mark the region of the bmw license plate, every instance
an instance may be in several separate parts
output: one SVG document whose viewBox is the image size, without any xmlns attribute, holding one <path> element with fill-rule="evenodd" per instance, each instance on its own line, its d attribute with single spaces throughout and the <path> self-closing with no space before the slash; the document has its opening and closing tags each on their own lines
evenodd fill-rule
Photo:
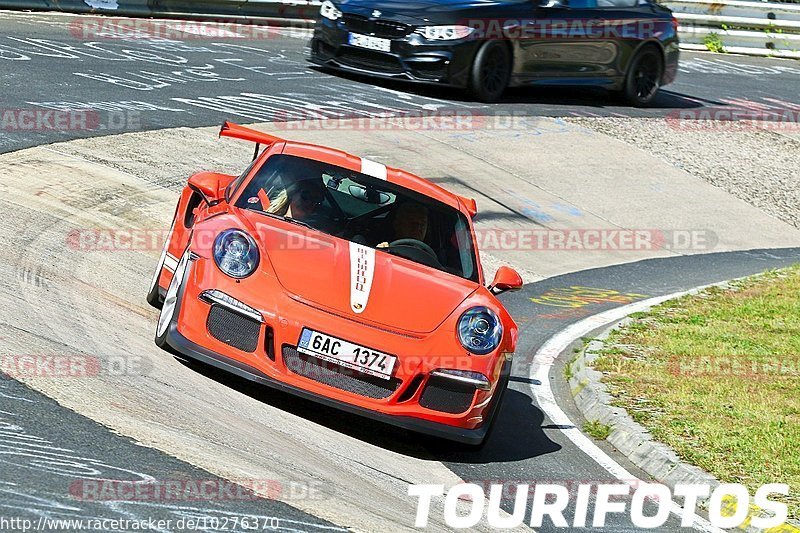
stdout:
<svg viewBox="0 0 800 533">
<path fill-rule="evenodd" d="M 316 331 L 304 328 L 301 334 L 297 349 L 300 352 L 370 375 L 385 379 L 390 379 L 396 361 L 396 357 Z"/>
<path fill-rule="evenodd" d="M 350 45 L 363 48 L 385 52 L 390 52 L 391 48 L 391 40 L 382 38 L 355 33 L 349 33 L 349 37 L 348 41 Z"/>
</svg>

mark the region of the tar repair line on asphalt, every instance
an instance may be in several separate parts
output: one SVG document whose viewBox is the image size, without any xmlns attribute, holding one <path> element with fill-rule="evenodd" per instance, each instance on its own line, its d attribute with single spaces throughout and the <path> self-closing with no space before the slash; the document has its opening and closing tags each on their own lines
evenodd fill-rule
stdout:
<svg viewBox="0 0 800 533">
<path fill-rule="evenodd" d="M 554 362 L 575 340 L 596 330 L 620 320 L 633 313 L 643 311 L 651 307 L 672 299 L 701 290 L 711 285 L 705 285 L 688 290 L 652 298 L 613 309 L 591 316 L 562 330 L 547 340 L 536 353 L 529 374 L 531 380 L 529 386 L 540 408 L 553 424 L 582 451 L 599 465 L 622 482 L 632 485 L 640 480 L 609 456 L 577 428 L 562 409 L 558 406 L 549 382 L 549 374 Z M 722 530 L 714 526 L 707 520 L 695 514 L 693 520 L 693 527 L 697 530 L 712 533 L 722 533 Z M 680 517 L 684 510 L 673 500 L 670 507 L 671 513 Z"/>
</svg>

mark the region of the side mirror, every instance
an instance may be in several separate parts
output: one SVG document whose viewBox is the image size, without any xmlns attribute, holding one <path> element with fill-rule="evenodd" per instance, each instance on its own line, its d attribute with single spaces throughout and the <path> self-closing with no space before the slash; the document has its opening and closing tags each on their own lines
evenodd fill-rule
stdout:
<svg viewBox="0 0 800 533">
<path fill-rule="evenodd" d="M 236 177 L 231 175 L 209 172 L 201 172 L 191 176 L 188 181 L 189 188 L 201 196 L 202 200 L 210 207 L 219 203 L 224 196 L 224 190 L 231 182 Z"/>
<path fill-rule="evenodd" d="M 539 7 L 544 8 L 569 8 L 569 0 L 540 0 Z"/>
<path fill-rule="evenodd" d="M 522 277 L 513 269 L 507 266 L 501 266 L 496 273 L 493 281 L 488 288 L 495 294 L 499 294 L 508 291 L 513 291 L 521 289 L 523 285 Z"/>
<path fill-rule="evenodd" d="M 459 197 L 470 216 L 470 218 L 475 218 L 478 212 L 477 207 L 476 201 L 474 199 L 470 198 L 463 197 Z"/>
</svg>

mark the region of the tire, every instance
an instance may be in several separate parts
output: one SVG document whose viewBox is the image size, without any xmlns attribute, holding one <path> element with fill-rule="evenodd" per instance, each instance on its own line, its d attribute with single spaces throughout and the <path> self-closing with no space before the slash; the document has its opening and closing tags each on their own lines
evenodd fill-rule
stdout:
<svg viewBox="0 0 800 533">
<path fill-rule="evenodd" d="M 474 449 L 479 450 L 483 449 L 493 433 L 496 426 L 495 422 L 499 415 L 504 397 L 510 381 L 510 369 L 509 371 L 509 375 L 504 377 L 498 385 L 499 391 L 498 396 L 495 400 L 496 404 L 494 407 L 491 419 L 488 422 L 489 426 L 483 440 L 478 444 L 474 446 Z"/>
<path fill-rule="evenodd" d="M 512 64 L 511 52 L 504 41 L 486 41 L 477 52 L 470 72 L 469 85 L 470 93 L 479 101 L 489 103 L 497 101 L 506 90 L 511 76 Z"/>
<path fill-rule="evenodd" d="M 631 61 L 626 76 L 622 93 L 627 102 L 636 107 L 645 107 L 651 104 L 657 96 L 664 71 L 664 61 L 660 50 L 651 46 L 647 46 L 639 51 Z"/>
<path fill-rule="evenodd" d="M 155 343 L 158 347 L 171 352 L 173 351 L 169 346 L 166 340 L 170 325 L 174 318 L 175 313 L 178 308 L 179 299 L 182 294 L 181 286 L 189 259 L 189 254 L 188 252 L 183 255 L 176 268 L 164 298 L 156 328 Z"/>
<path fill-rule="evenodd" d="M 161 309 L 163 304 L 163 300 L 160 295 L 158 282 L 164 266 L 165 261 L 175 224 L 175 215 L 169 231 L 153 277 L 150 286 L 146 299 L 147 303 L 157 309 Z"/>
<path fill-rule="evenodd" d="M 166 250 L 164 250 L 159 261 L 146 298 L 147 303 L 157 309 L 162 309 L 163 301 L 160 295 L 158 282 L 163 268 Z"/>
</svg>

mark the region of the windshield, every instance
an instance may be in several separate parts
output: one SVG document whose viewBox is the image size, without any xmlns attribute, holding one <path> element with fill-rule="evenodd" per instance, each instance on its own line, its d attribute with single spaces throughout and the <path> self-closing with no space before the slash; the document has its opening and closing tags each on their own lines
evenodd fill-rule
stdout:
<svg viewBox="0 0 800 533">
<path fill-rule="evenodd" d="M 474 281 L 478 280 L 477 268 L 467 218 L 458 210 L 408 189 L 336 166 L 309 159 L 287 155 L 274 155 L 268 159 L 248 184 L 236 203 L 237 207 L 260 212 L 302 224 L 319 231 L 389 253 Z"/>
</svg>

